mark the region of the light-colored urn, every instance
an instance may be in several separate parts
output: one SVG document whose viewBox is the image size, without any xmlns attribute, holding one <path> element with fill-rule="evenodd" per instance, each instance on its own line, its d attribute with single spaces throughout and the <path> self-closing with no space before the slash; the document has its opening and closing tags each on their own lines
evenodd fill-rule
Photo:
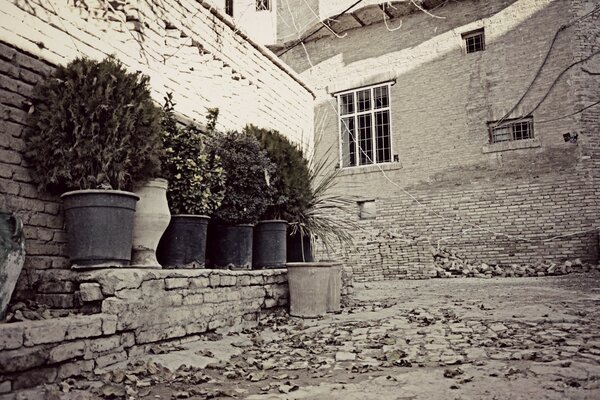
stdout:
<svg viewBox="0 0 600 400">
<path fill-rule="evenodd" d="M 131 266 L 139 268 L 161 268 L 156 257 L 156 249 L 161 238 L 168 226 L 171 218 L 166 195 L 168 183 L 165 179 L 154 179 L 149 181 L 134 192 L 141 198 L 137 204 L 134 222 Z"/>
</svg>

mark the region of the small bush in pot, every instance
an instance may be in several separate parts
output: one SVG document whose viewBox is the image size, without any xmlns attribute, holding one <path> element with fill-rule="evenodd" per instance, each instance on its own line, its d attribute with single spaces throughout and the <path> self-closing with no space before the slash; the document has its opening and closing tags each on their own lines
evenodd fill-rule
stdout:
<svg viewBox="0 0 600 400">
<path fill-rule="evenodd" d="M 272 203 L 275 166 L 269 159 L 266 152 L 260 145 L 256 138 L 243 132 L 232 131 L 224 134 L 216 134 L 211 141 L 212 152 L 221 159 L 226 174 L 225 191 L 225 196 L 221 205 L 214 214 L 217 223 L 213 226 L 214 238 L 211 244 L 211 261 L 214 267 L 238 268 L 245 269 L 250 268 L 252 263 L 252 226 Z"/>
<path fill-rule="evenodd" d="M 64 66 L 58 67 L 53 75 L 39 84 L 34 97 L 36 101 L 31 113 L 31 128 L 26 136 L 28 157 L 40 189 L 53 193 L 63 193 L 65 213 L 71 259 L 74 264 L 89 267 L 93 265 L 127 265 L 130 259 L 133 218 L 137 196 L 129 192 L 135 183 L 145 181 L 159 172 L 162 149 L 160 135 L 161 110 L 152 101 L 148 85 L 149 79 L 139 73 L 129 73 L 119 61 L 110 57 L 101 61 L 79 58 Z"/>
<path fill-rule="evenodd" d="M 172 215 L 171 222 L 159 245 L 158 254 L 160 264 L 171 267 L 180 266 L 204 268 L 208 218 L 221 204 L 225 190 L 225 174 L 218 155 L 209 151 L 206 145 L 207 135 L 192 124 L 184 127 L 179 124 L 175 115 L 172 93 L 165 98 L 163 125 L 163 141 L 165 152 L 162 160 L 163 174 L 169 181 L 167 197 Z"/>
<path fill-rule="evenodd" d="M 259 128 L 249 124 L 245 129 L 245 132 L 257 138 L 262 147 L 266 150 L 269 157 L 276 167 L 275 177 L 273 184 L 273 204 L 268 207 L 263 214 L 259 223 L 254 227 L 253 260 L 254 267 L 261 268 L 274 268 L 285 267 L 287 250 L 287 227 L 288 221 L 295 221 L 307 210 L 311 200 L 312 192 L 310 184 L 310 174 L 308 163 L 301 149 L 284 136 L 275 130 Z"/>
</svg>

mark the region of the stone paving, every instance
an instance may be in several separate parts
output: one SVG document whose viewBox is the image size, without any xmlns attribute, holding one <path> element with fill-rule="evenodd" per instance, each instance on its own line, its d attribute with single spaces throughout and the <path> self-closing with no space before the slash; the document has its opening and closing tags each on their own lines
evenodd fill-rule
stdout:
<svg viewBox="0 0 600 400">
<path fill-rule="evenodd" d="M 206 340 L 158 347 L 154 354 L 127 369 L 110 372 L 99 381 L 70 380 L 46 392 L 46 398 L 118 398 L 175 399 L 244 398 L 256 400 L 281 399 L 600 399 L 600 272 L 559 277 L 406 281 L 367 283 L 357 288 L 352 304 L 339 314 L 316 320 L 291 319 L 284 315 L 263 318 L 259 327 L 224 336 L 217 334 L 207 335 Z"/>
</svg>

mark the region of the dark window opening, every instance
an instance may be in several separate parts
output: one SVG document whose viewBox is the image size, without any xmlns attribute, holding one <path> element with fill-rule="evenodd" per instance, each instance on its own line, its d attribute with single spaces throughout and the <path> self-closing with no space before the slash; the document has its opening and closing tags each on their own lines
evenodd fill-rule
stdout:
<svg viewBox="0 0 600 400">
<path fill-rule="evenodd" d="M 269 11 L 271 7 L 270 6 L 270 0 L 256 0 L 256 11 Z"/>
<path fill-rule="evenodd" d="M 465 41 L 466 51 L 467 53 L 471 53 L 485 50 L 485 40 L 484 29 L 480 29 L 463 34 L 462 36 Z"/>
<path fill-rule="evenodd" d="M 519 140 L 531 139 L 534 137 L 533 124 L 533 118 L 529 117 L 530 118 L 506 120 L 500 124 L 496 121 L 490 122 L 488 123 L 489 131 L 490 143 L 496 143 Z"/>
<path fill-rule="evenodd" d="M 229 16 L 233 16 L 233 0 L 225 0 L 225 13 L 229 15 Z"/>
</svg>

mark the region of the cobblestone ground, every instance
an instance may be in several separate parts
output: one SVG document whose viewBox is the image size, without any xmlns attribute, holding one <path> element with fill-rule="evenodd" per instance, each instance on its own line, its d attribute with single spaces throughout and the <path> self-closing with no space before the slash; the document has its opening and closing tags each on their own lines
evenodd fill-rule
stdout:
<svg viewBox="0 0 600 400">
<path fill-rule="evenodd" d="M 318 320 L 296 320 L 284 316 L 265 318 L 260 327 L 225 336 L 211 335 L 206 340 L 159 348 L 154 356 L 123 371 L 116 371 L 97 382 L 64 382 L 60 388 L 60 397 L 96 396 L 100 398 L 117 398 L 121 396 L 150 399 L 192 398 L 303 399 L 498 399 L 600 399 L 600 272 L 556 277 L 533 278 L 471 279 L 384 282 L 367 284 L 355 291 L 354 304 L 341 313 Z"/>
</svg>

